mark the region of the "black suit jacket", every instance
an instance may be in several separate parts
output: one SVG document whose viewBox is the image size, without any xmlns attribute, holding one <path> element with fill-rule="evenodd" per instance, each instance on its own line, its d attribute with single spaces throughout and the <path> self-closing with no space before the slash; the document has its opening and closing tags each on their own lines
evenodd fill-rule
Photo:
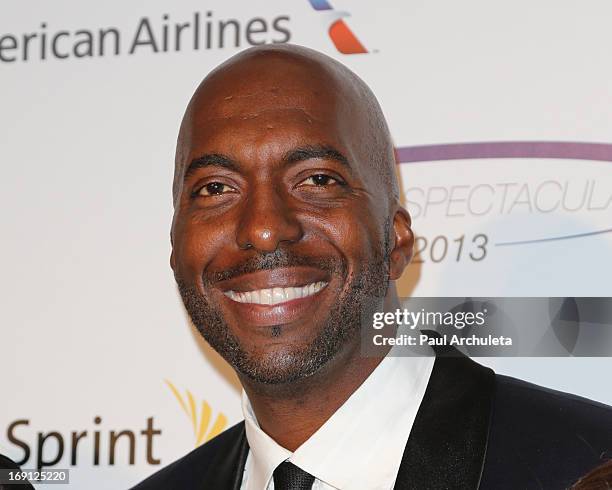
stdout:
<svg viewBox="0 0 612 490">
<path fill-rule="evenodd" d="M 395 485 L 396 489 L 508 490 L 553 489 L 566 489 L 580 477 L 612 455 L 612 408 L 583 398 L 547 389 L 498 374 L 476 363 L 451 348 L 437 351 L 434 368 L 405 449 Z M 241 422 L 137 485 L 133 490 L 189 490 L 194 489 L 239 490 L 248 449 L 244 426 Z"/>
</svg>

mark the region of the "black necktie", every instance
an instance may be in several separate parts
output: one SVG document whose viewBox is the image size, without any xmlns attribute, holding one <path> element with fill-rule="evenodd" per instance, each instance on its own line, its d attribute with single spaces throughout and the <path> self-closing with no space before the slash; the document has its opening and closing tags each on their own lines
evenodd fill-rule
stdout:
<svg viewBox="0 0 612 490">
<path fill-rule="evenodd" d="M 310 490 L 316 477 L 306 472 L 297 466 L 287 461 L 285 461 L 278 466 L 274 471 L 273 476 L 275 490 Z"/>
</svg>

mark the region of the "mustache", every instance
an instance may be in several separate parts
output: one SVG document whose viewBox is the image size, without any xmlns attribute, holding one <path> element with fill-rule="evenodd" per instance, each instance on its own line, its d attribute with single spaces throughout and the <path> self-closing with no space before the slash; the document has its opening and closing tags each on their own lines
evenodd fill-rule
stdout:
<svg viewBox="0 0 612 490">
<path fill-rule="evenodd" d="M 339 257 L 321 256 L 311 256 L 303 255 L 284 249 L 276 249 L 274 252 L 264 253 L 253 256 L 230 268 L 220 271 L 205 272 L 203 275 L 204 284 L 211 285 L 223 281 L 235 278 L 247 274 L 265 270 L 270 270 L 281 268 L 303 266 L 312 267 L 325 271 L 330 275 L 339 274 L 346 278 L 348 268 L 345 261 Z"/>
</svg>

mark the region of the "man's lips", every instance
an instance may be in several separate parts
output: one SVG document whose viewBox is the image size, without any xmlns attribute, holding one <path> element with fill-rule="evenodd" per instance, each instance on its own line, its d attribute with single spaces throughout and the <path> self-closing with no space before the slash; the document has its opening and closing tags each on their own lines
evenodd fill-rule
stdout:
<svg viewBox="0 0 612 490">
<path fill-rule="evenodd" d="M 243 326 L 266 326 L 288 324 L 304 318 L 311 318 L 320 306 L 321 298 L 331 280 L 328 273 L 318 268 L 300 266 L 257 271 L 214 284 L 226 300 L 226 306 L 240 319 L 239 324 Z"/>
<path fill-rule="evenodd" d="M 294 287 L 280 287 L 268 288 L 250 291 L 238 292 L 231 290 L 223 292 L 225 295 L 234 301 L 241 303 L 245 303 L 263 305 L 275 305 L 285 303 L 292 300 L 310 297 L 317 293 L 328 284 L 324 281 L 320 281 L 302 286 Z"/>
<path fill-rule="evenodd" d="M 227 280 L 221 281 L 214 285 L 223 292 L 231 291 L 237 293 L 251 292 L 279 288 L 297 288 L 321 282 L 329 283 L 330 278 L 327 272 L 317 268 L 302 266 L 286 267 L 267 270 L 260 270 L 255 272 L 244 274 Z"/>
</svg>

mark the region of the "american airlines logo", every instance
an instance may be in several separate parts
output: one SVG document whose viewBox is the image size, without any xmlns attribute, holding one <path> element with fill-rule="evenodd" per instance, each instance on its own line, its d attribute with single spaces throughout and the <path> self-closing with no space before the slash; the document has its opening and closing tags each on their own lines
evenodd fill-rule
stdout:
<svg viewBox="0 0 612 490">
<path fill-rule="evenodd" d="M 309 0 L 312 7 L 318 11 L 324 11 L 332 14 L 331 19 L 331 24 L 328 31 L 331 39 L 337 50 L 343 54 L 359 54 L 368 53 L 368 51 L 359 40 L 344 20 L 344 18 L 351 16 L 346 12 L 336 11 L 327 0 Z"/>
</svg>

